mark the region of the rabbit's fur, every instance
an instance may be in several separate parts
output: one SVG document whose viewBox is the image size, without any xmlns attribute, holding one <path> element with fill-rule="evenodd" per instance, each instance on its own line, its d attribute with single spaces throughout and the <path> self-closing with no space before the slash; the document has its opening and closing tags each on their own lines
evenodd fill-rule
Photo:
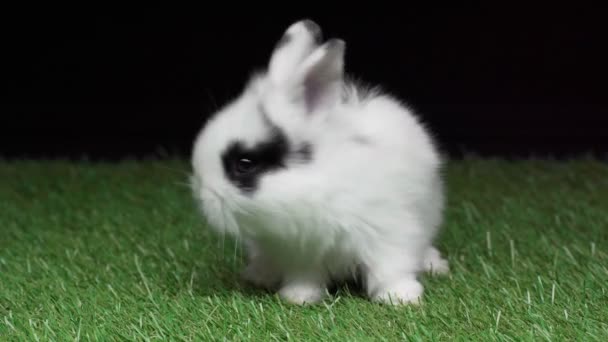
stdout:
<svg viewBox="0 0 608 342">
<path fill-rule="evenodd" d="M 324 298 L 329 280 L 346 280 L 359 273 L 370 299 L 395 304 L 419 302 L 424 288 L 416 278 L 422 271 L 448 272 L 449 267 L 432 243 L 442 223 L 444 204 L 444 191 L 441 174 L 442 161 L 430 135 L 407 106 L 377 89 L 364 89 L 346 79 L 344 69 L 345 41 L 332 39 L 322 43 L 320 26 L 309 20 L 301 20 L 291 25 L 273 51 L 267 70 L 256 73 L 240 95 L 215 113 L 203 127 L 195 142 L 192 160 L 193 172 L 191 180 L 193 191 L 211 228 L 242 240 L 249 256 L 244 276 L 255 284 L 276 290 L 286 300 L 293 303 L 314 303 Z"/>
</svg>

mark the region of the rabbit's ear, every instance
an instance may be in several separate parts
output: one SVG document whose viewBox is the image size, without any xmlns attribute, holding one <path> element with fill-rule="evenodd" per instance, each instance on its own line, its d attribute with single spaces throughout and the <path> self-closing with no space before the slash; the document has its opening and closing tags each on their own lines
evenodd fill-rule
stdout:
<svg viewBox="0 0 608 342">
<path fill-rule="evenodd" d="M 338 103 L 341 99 L 341 95 L 344 77 L 344 65 L 345 43 L 342 39 L 331 39 L 311 53 L 299 66 L 290 85 L 295 93 L 297 101 L 306 107 L 306 111 L 309 113 L 319 109 L 328 108 Z"/>
<path fill-rule="evenodd" d="M 282 84 L 291 77 L 298 66 L 305 58 L 317 48 L 322 39 L 322 32 L 320 27 L 314 22 L 308 19 L 304 19 L 294 23 L 288 27 L 282 37 L 278 42 L 275 47 L 269 62 L 269 75 L 274 84 Z"/>
</svg>

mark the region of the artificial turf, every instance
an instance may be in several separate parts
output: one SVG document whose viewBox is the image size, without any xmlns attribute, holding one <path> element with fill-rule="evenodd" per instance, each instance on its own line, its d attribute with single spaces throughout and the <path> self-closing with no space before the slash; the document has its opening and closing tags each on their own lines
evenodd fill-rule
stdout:
<svg viewBox="0 0 608 342">
<path fill-rule="evenodd" d="M 242 252 L 231 240 L 216 236 L 206 230 L 186 185 L 188 164 L 179 160 L 125 161 L 118 164 L 56 161 L 0 162 L 0 341 L 77 340 L 355 340 L 553 340 L 608 340 L 608 165 L 590 158 L 566 161 L 512 161 L 471 159 L 449 162 L 446 172 L 449 202 L 445 227 L 437 245 L 450 261 L 452 273 L 447 277 L 423 277 L 426 290 L 422 307 L 393 307 L 372 303 L 355 291 L 342 287 L 323 304 L 301 307 L 285 304 L 277 296 L 251 288 L 239 280 Z"/>
</svg>

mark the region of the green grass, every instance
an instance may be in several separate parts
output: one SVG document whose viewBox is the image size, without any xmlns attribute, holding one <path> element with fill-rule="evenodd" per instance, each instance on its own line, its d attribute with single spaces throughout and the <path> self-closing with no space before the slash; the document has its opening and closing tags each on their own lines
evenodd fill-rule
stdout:
<svg viewBox="0 0 608 342">
<path fill-rule="evenodd" d="M 565 162 L 532 160 L 516 162 L 472 159 L 450 163 L 447 171 L 449 203 L 445 228 L 438 245 L 451 261 L 452 275 L 442 278 L 423 277 L 426 288 L 423 306 L 398 308 L 374 304 L 342 287 L 333 298 L 318 306 L 298 307 L 283 303 L 276 296 L 247 287 L 238 280 L 242 250 L 205 230 L 184 183 L 188 165 L 179 161 L 124 162 L 117 165 L 57 162 L 0 162 L 0 340 L 227 340 L 425 340 L 497 340 L 608 341 L 608 165 L 589 159 Z"/>
</svg>

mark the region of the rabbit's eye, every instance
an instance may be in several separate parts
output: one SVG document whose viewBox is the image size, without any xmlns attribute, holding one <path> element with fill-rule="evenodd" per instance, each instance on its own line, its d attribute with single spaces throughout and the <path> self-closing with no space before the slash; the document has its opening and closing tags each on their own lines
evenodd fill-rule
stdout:
<svg viewBox="0 0 608 342">
<path fill-rule="evenodd" d="M 252 160 L 248 158 L 241 158 L 236 161 L 235 170 L 240 174 L 247 174 L 252 172 L 255 171 L 256 167 L 256 163 Z"/>
<path fill-rule="evenodd" d="M 268 140 L 260 141 L 252 146 L 247 146 L 242 142 L 237 140 L 230 143 L 222 153 L 220 158 L 222 167 L 227 180 L 230 182 L 244 193 L 251 194 L 256 191 L 260 178 L 271 172 L 276 171 L 287 167 L 286 162 L 289 152 L 289 145 L 287 139 L 278 129 Z"/>
</svg>

